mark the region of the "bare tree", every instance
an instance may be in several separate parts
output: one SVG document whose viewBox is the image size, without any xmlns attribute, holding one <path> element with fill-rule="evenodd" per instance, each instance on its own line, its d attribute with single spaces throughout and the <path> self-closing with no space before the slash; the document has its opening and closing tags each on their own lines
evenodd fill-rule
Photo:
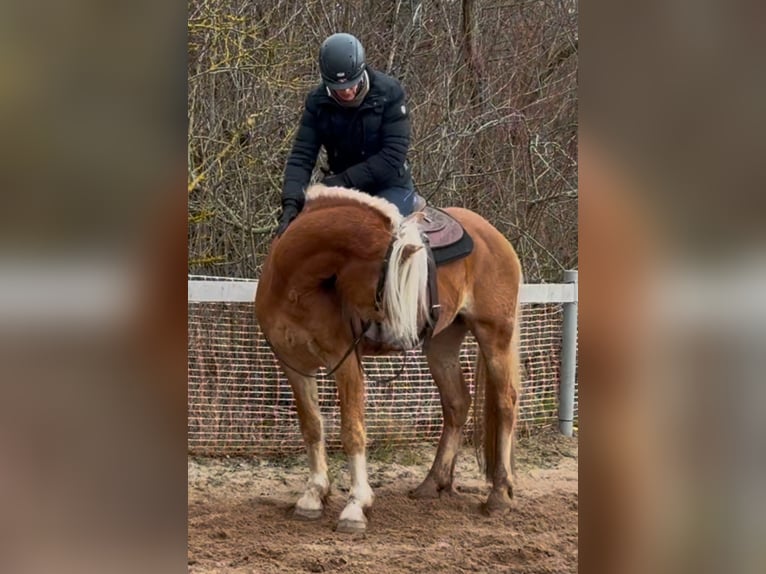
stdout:
<svg viewBox="0 0 766 574">
<path fill-rule="evenodd" d="M 271 238 L 279 206 L 282 173 L 306 94 L 318 79 L 316 56 L 321 39 L 338 30 L 356 34 L 365 46 L 370 64 L 399 78 L 407 91 L 413 120 L 412 164 L 418 190 L 437 206 L 460 205 L 476 210 L 500 229 L 519 250 L 527 280 L 559 280 L 562 270 L 577 265 L 577 3 L 571 0 L 460 0 L 357 0 L 341 3 L 309 1 L 189 0 L 189 273 L 255 277 Z"/>
</svg>

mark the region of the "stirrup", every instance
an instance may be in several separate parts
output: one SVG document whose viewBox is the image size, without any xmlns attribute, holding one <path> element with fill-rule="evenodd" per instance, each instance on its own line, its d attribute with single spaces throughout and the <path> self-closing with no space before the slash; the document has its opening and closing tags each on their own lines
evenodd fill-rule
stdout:
<svg viewBox="0 0 766 574">
<path fill-rule="evenodd" d="M 413 202 L 413 212 L 423 211 L 427 204 L 426 199 L 422 196 L 419 193 L 415 192 Z"/>
</svg>

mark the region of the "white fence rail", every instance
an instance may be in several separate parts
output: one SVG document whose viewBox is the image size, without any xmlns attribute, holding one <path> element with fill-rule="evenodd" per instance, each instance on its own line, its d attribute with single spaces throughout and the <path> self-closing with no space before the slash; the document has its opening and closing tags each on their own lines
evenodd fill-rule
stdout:
<svg viewBox="0 0 766 574">
<path fill-rule="evenodd" d="M 254 301 L 255 294 L 257 287 L 257 280 L 224 280 L 217 279 L 188 279 L 188 302 L 237 302 L 250 303 Z M 577 303 L 577 287 L 575 282 L 559 284 L 525 284 L 520 287 L 520 303 Z"/>
</svg>

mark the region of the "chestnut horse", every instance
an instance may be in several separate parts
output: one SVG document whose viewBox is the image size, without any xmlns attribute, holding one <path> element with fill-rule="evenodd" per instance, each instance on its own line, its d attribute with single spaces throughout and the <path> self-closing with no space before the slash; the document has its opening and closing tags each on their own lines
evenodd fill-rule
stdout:
<svg viewBox="0 0 766 574">
<path fill-rule="evenodd" d="M 423 345 L 429 368 L 440 393 L 443 410 L 443 427 L 434 462 L 424 482 L 409 494 L 416 498 L 432 498 L 454 493 L 454 467 L 472 399 L 458 358 L 465 334 L 470 331 L 478 342 L 476 373 L 477 396 L 483 395 L 484 445 L 486 476 L 492 486 L 483 510 L 490 512 L 509 510 L 512 493 L 511 455 L 518 401 L 519 381 L 518 342 L 518 294 L 522 276 L 518 257 L 506 238 L 479 215 L 462 208 L 446 209 L 472 237 L 475 247 L 470 255 L 437 268 L 440 315 L 435 325 L 429 325 L 427 252 L 418 225 L 418 213 L 403 219 L 394 204 L 358 191 L 314 185 L 307 190 L 305 208 L 280 238 L 273 240 L 260 277 L 255 302 L 257 320 L 293 390 L 311 472 L 306 490 L 294 508 L 297 517 L 312 519 L 320 517 L 330 488 L 315 373 L 322 366 L 335 376 L 341 411 L 341 443 L 349 461 L 351 484 L 349 500 L 340 515 L 337 531 L 358 532 L 366 530 L 366 512 L 373 504 L 373 493 L 368 483 L 365 448 L 363 356 L 415 348 L 427 326 L 431 330 Z"/>
</svg>

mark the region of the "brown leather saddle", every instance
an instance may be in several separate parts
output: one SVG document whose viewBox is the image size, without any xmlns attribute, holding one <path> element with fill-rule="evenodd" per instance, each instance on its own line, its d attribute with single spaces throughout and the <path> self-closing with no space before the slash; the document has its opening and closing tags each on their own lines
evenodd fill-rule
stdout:
<svg viewBox="0 0 766 574">
<path fill-rule="evenodd" d="M 458 221 L 443 210 L 430 206 L 426 206 L 415 216 L 419 218 L 419 227 L 427 240 L 433 255 L 435 265 L 439 266 L 466 256 L 472 252 L 473 246 L 473 240 Z"/>
</svg>

